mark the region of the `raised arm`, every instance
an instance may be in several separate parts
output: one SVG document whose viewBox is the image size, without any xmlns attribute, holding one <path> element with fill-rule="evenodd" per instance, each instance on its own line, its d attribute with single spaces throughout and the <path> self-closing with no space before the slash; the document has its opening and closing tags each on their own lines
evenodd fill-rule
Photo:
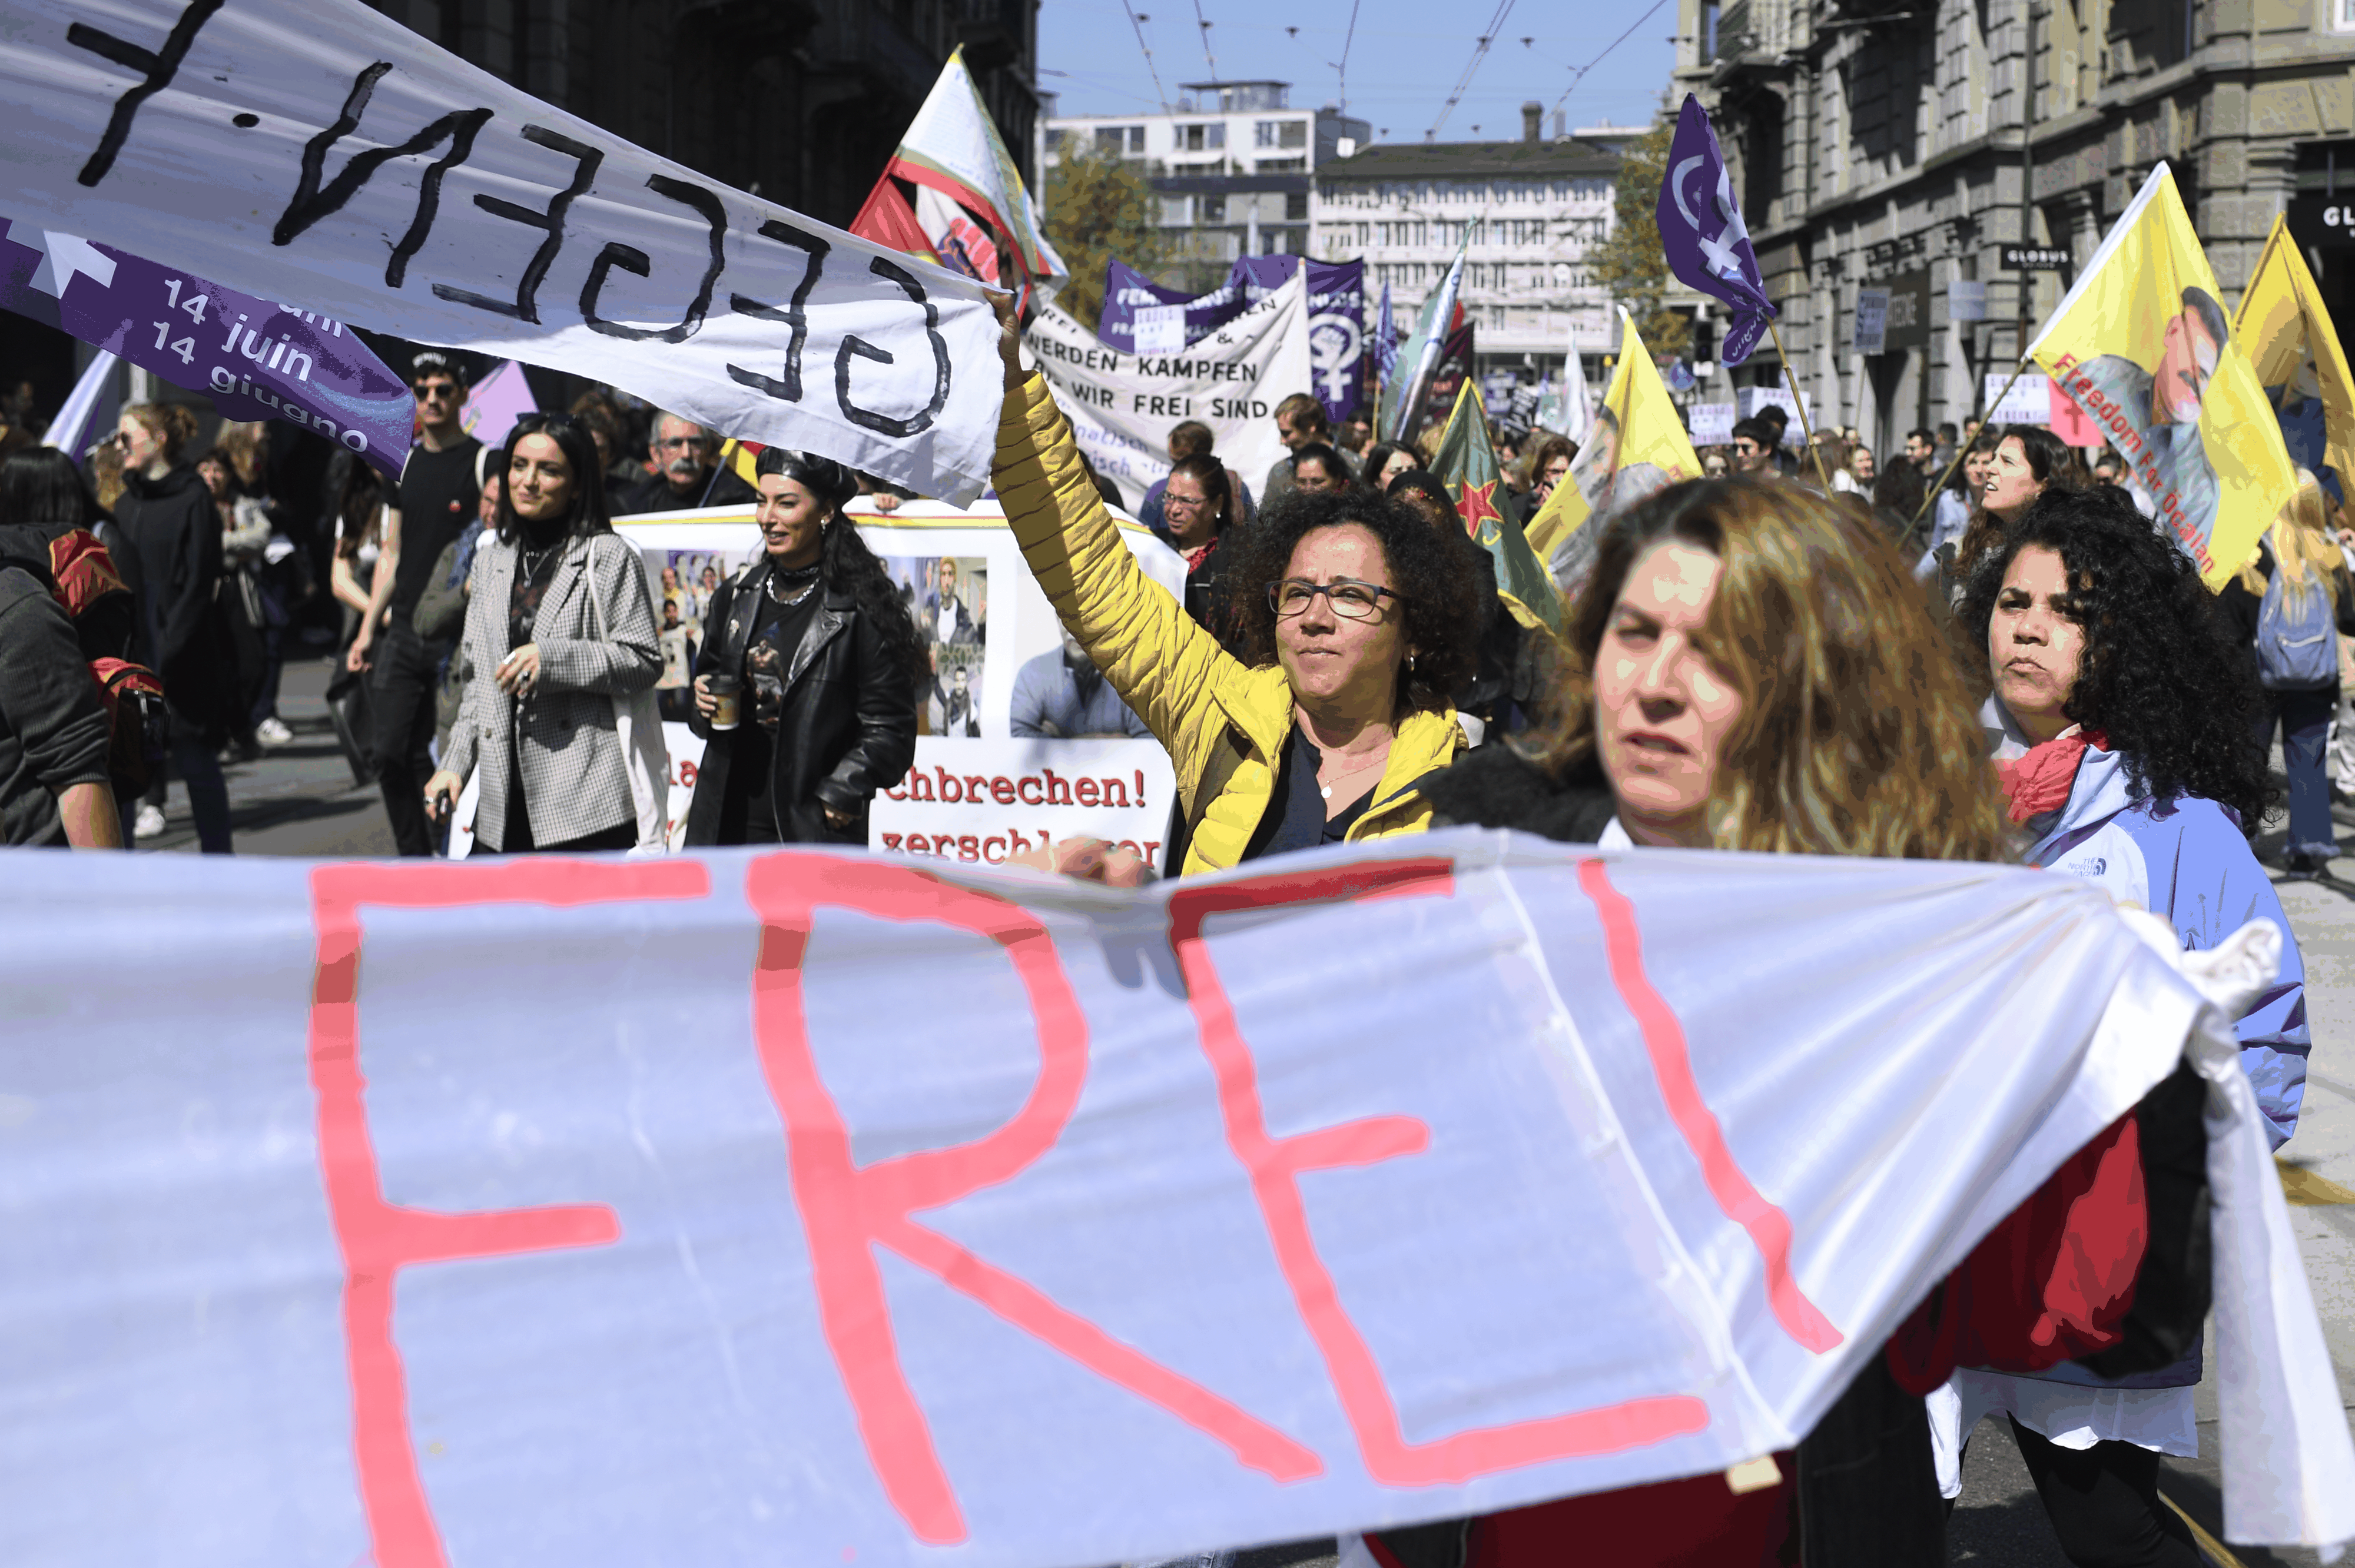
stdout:
<svg viewBox="0 0 2355 1568">
<path fill-rule="evenodd" d="M 1081 465 L 1071 429 L 1042 376 L 1020 372 L 1010 304 L 1003 304 L 1007 389 L 1002 410 L 994 478 L 999 499 L 1026 560 L 1060 619 L 1128 705 L 1169 751 L 1181 780 L 1194 777 L 1218 732 L 1215 693 L 1222 683 L 1241 682 L 1248 671 L 1188 615 L 1178 599 L 1143 574 Z"/>
</svg>

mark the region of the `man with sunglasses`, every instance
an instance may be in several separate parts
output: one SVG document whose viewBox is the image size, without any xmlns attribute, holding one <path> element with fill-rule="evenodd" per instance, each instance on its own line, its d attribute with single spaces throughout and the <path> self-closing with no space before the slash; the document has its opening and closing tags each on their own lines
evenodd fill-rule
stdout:
<svg viewBox="0 0 2355 1568">
<path fill-rule="evenodd" d="M 464 433 L 460 414 L 468 389 L 464 370 L 451 355 L 427 349 L 412 360 L 411 382 L 418 407 L 419 440 L 388 503 L 368 613 L 346 657 L 349 670 L 370 673 L 374 696 L 374 756 L 398 852 L 404 856 L 430 856 L 436 838 L 423 808 L 423 784 L 431 773 L 438 671 L 451 650 L 447 641 L 424 641 L 412 628 L 412 613 L 433 577 L 433 567 L 475 514 L 482 485 L 476 469 L 482 443 Z"/>
</svg>

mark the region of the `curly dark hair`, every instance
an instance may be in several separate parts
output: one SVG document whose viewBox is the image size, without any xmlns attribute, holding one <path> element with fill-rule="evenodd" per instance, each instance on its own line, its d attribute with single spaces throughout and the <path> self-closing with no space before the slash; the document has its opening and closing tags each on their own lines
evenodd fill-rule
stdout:
<svg viewBox="0 0 2355 1568">
<path fill-rule="evenodd" d="M 1434 526 L 1417 509 L 1365 490 L 1354 488 L 1327 493 L 1289 493 L 1262 513 L 1256 524 L 1230 536 L 1226 548 L 1237 551 L 1231 571 L 1242 658 L 1255 668 L 1277 663 L 1274 613 L 1268 598 L 1269 587 L 1284 578 L 1301 539 L 1317 529 L 1357 524 L 1371 532 L 1381 546 L 1388 572 L 1404 607 L 1402 639 L 1414 656 L 1414 665 L 1400 683 L 1399 712 L 1448 710 L 1451 694 L 1461 689 L 1476 672 L 1483 620 L 1482 587 L 1468 547 Z"/>
<path fill-rule="evenodd" d="M 2123 492 L 2106 486 L 2090 491 L 2048 489 L 2009 526 L 1976 567 L 1955 624 L 1980 684 L 1987 680 L 1989 629 L 1998 593 L 2010 563 L 2024 548 L 2044 547 L 2060 555 L 2070 581 L 2085 645 L 2077 679 L 2063 713 L 2122 753 L 2134 789 L 2154 799 L 2204 798 L 2233 810 L 2253 828 L 2274 801 L 2264 750 L 2253 737 L 2249 716 L 2256 695 L 2251 662 L 2191 560 L 2137 512 Z"/>
</svg>

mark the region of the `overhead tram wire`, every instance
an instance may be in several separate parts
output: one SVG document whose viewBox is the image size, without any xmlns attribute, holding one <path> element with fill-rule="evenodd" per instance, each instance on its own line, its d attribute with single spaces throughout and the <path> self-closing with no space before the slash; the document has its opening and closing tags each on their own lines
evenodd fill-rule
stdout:
<svg viewBox="0 0 2355 1568">
<path fill-rule="evenodd" d="M 1169 102 L 1159 80 L 1151 48 L 1145 38 L 1142 30 L 1143 20 L 1128 0 L 1122 0 L 1124 10 L 1130 20 L 1156 90 L 1156 96 L 1165 115 L 1171 113 Z"/>
<path fill-rule="evenodd" d="M 1438 132 L 1461 100 L 1483 60 L 1513 9 L 1516 0 L 1499 0 L 1499 4 L 1487 26 L 1478 37 L 1473 55 L 1433 123 L 1425 135 L 1426 143 L 1435 142 Z"/>
<path fill-rule="evenodd" d="M 1210 79 L 1218 80 L 1218 70 L 1214 54 L 1211 48 L 1211 24 L 1203 16 L 1200 0 L 1193 0 L 1193 4 Z"/>
<path fill-rule="evenodd" d="M 1594 69 L 1651 17 L 1667 0 L 1655 0 L 1654 4 L 1642 14 L 1631 26 L 1585 66 L 1575 69 L 1571 82 L 1553 105 L 1553 111 L 1559 113 L 1584 77 Z"/>
<path fill-rule="evenodd" d="M 1339 110 L 1346 115 L 1348 106 L 1347 65 L 1354 37 L 1355 25 L 1358 18 L 1360 0 L 1352 0 L 1352 6 L 1340 59 L 1336 65 Z"/>
</svg>

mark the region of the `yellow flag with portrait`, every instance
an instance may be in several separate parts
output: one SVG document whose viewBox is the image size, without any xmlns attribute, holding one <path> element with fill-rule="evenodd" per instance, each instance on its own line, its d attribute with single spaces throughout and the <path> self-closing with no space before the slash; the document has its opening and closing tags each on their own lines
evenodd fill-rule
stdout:
<svg viewBox="0 0 2355 1568">
<path fill-rule="evenodd" d="M 2295 488 L 2292 462 L 2256 370 L 2230 331 L 2214 278 L 2166 164 L 2152 174 L 2030 347 L 2030 355 L 2128 463 L 2139 485 L 2156 502 L 2158 520 L 2194 560 L 2211 592 L 2243 565 Z"/>
<path fill-rule="evenodd" d="M 1593 570 L 1602 530 L 1612 515 L 1667 486 L 1700 474 L 1700 463 L 1676 407 L 1629 315 L 1622 309 L 1622 349 L 1583 442 L 1568 473 L 1527 525 L 1527 540 L 1568 603 L 1573 603 Z"/>
<path fill-rule="evenodd" d="M 2249 360 L 2275 413 L 2293 463 L 2335 477 L 2343 497 L 2355 481 L 2355 379 L 2317 283 L 2288 231 L 2286 217 L 2279 215 L 2233 317 L 2233 336 Z"/>
</svg>

